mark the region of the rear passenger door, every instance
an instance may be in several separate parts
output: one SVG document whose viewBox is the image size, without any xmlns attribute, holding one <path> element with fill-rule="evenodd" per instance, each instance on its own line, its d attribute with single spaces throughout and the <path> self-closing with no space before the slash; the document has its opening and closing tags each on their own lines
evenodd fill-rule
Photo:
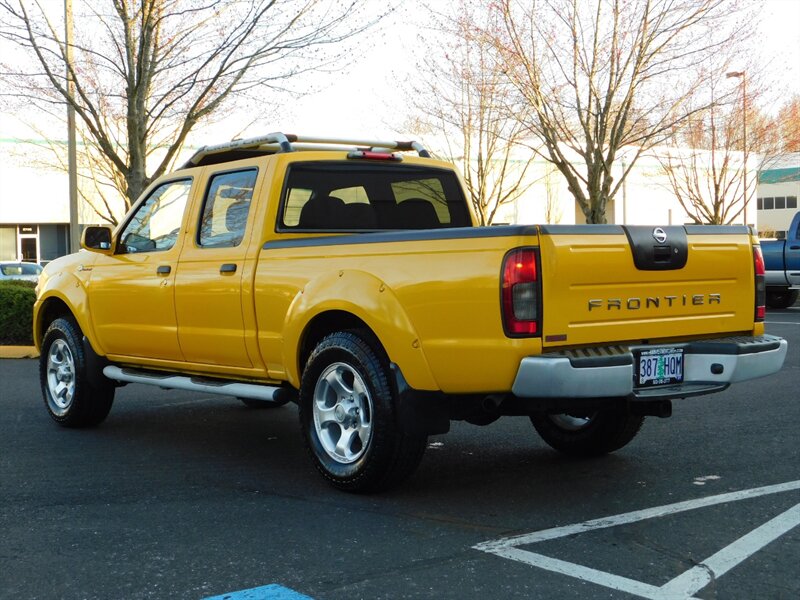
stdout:
<svg viewBox="0 0 800 600">
<path fill-rule="evenodd" d="M 175 287 L 175 299 L 179 341 L 186 362 L 231 367 L 251 368 L 253 364 L 246 347 L 242 288 L 249 238 L 253 228 L 254 192 L 258 179 L 258 168 L 248 167 L 243 169 L 213 172 L 208 176 L 196 223 L 190 230 L 195 232 L 192 239 L 187 239 L 180 256 Z"/>
</svg>

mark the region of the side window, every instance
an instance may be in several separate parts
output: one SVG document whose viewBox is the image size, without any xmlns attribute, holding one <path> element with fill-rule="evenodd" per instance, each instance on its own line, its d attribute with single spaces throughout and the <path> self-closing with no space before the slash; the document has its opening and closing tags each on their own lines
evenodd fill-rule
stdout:
<svg viewBox="0 0 800 600">
<path fill-rule="evenodd" d="M 192 182 L 188 179 L 165 183 L 155 189 L 148 198 L 138 209 L 121 234 L 118 252 L 123 254 L 128 253 L 163 251 L 171 249 L 176 242 Z"/>
<path fill-rule="evenodd" d="M 198 236 L 198 245 L 205 248 L 230 247 L 238 246 L 243 240 L 258 170 L 251 169 L 244 171 L 223 173 L 212 177 L 205 197 Z"/>
</svg>

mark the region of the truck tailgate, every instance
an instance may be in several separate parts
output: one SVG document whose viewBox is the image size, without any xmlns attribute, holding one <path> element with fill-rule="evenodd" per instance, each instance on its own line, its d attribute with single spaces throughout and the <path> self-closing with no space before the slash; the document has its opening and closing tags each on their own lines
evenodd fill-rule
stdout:
<svg viewBox="0 0 800 600">
<path fill-rule="evenodd" d="M 748 230 L 743 227 L 688 226 L 684 227 L 606 226 L 585 227 L 543 226 L 540 230 L 541 263 L 543 286 L 543 343 L 545 347 L 567 346 L 689 337 L 753 331 L 755 305 L 753 248 Z"/>
</svg>

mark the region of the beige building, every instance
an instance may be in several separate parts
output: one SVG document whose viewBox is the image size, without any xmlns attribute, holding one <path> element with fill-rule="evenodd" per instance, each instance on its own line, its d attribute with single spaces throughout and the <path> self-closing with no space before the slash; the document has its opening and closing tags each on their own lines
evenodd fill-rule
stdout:
<svg viewBox="0 0 800 600">
<path fill-rule="evenodd" d="M 0 261 L 26 260 L 30 262 L 45 263 L 67 253 L 68 249 L 69 217 L 68 182 L 66 174 L 45 168 L 26 158 L 36 153 L 36 148 L 22 140 L 11 138 L 0 139 Z"/>
<path fill-rule="evenodd" d="M 758 212 L 759 234 L 763 237 L 773 237 L 784 238 L 794 215 L 798 212 L 798 198 L 800 198 L 800 153 L 794 153 L 768 162 L 765 169 L 759 173 L 759 179 L 757 205 Z"/>
</svg>

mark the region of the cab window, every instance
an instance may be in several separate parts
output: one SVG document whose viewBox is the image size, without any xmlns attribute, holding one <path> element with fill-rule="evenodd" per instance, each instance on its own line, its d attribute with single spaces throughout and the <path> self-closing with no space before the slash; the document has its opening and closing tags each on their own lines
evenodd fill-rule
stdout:
<svg viewBox="0 0 800 600">
<path fill-rule="evenodd" d="M 174 246 L 178 236 L 191 185 L 191 179 L 185 179 L 162 184 L 153 190 L 148 198 L 137 210 L 122 232 L 118 252 L 122 254 L 131 253 L 166 251 Z"/>
<path fill-rule="evenodd" d="M 250 169 L 245 171 L 229 172 L 215 175 L 211 178 L 204 202 L 198 234 L 198 245 L 205 248 L 236 247 L 243 241 L 258 170 Z"/>
<path fill-rule="evenodd" d="M 470 227 L 471 221 L 465 199 L 456 175 L 453 171 L 434 167 L 398 164 L 375 164 L 348 162 L 323 161 L 291 164 L 284 186 L 281 211 L 277 229 L 281 231 L 367 231 L 440 228 L 445 227 Z"/>
</svg>

